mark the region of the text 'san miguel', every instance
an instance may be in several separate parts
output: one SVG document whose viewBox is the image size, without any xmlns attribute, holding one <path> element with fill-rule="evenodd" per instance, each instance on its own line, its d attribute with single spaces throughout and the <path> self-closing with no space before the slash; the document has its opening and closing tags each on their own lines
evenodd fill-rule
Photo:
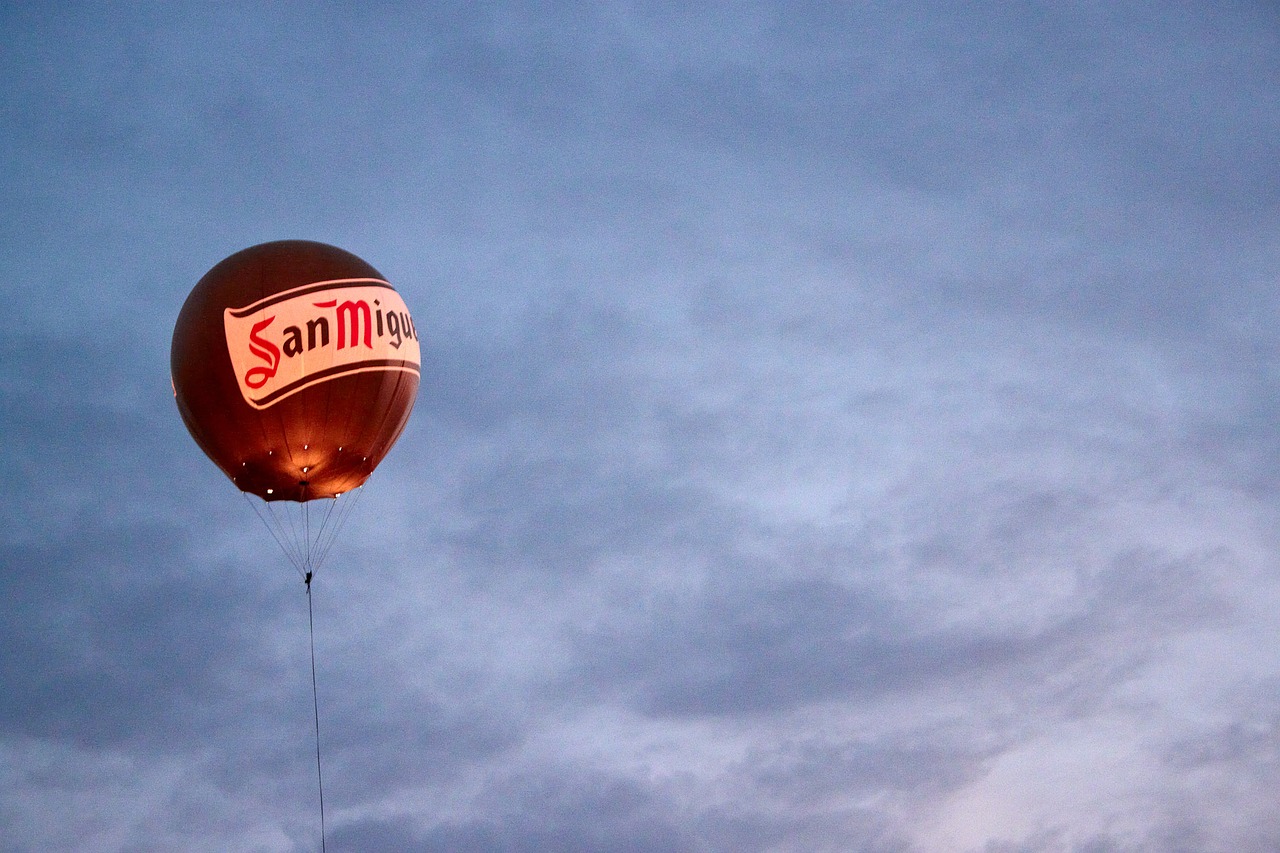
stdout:
<svg viewBox="0 0 1280 853">
<path fill-rule="evenodd" d="M 275 376 L 281 365 L 281 357 L 294 358 L 304 352 L 329 346 L 332 338 L 336 338 L 335 348 L 339 350 L 361 346 L 372 349 L 375 336 L 384 344 L 398 350 L 405 340 L 418 340 L 416 329 L 407 311 L 383 311 L 380 300 L 373 300 L 373 308 L 364 300 L 349 300 L 339 303 L 335 300 L 311 303 L 316 308 L 333 309 L 333 323 L 337 333 L 331 337 L 330 316 L 322 315 L 306 320 L 303 324 L 285 326 L 281 331 L 280 345 L 264 335 L 277 318 L 273 315 L 253 324 L 249 337 L 249 350 L 266 364 L 252 367 L 245 374 L 245 384 L 254 389 L 259 389 Z"/>
</svg>

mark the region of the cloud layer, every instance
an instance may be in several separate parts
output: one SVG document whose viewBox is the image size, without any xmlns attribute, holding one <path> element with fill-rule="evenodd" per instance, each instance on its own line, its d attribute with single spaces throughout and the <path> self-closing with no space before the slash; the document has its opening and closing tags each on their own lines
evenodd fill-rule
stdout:
<svg viewBox="0 0 1280 853">
<path fill-rule="evenodd" d="M 6 850 L 303 850 L 319 846 L 305 594 L 252 511 L 185 435 L 165 377 L 172 321 L 194 281 L 225 255 L 262 240 L 301 237 L 336 243 L 370 260 L 403 292 L 423 338 L 424 382 L 412 423 L 365 493 L 315 585 L 316 653 L 328 842 L 334 849 L 476 851 L 1266 851 L 1280 846 L 1273 796 L 1280 777 L 1275 382 L 1280 20 L 1261 4 L 875 10 L 730 2 L 700 9 L 622 4 L 361 9 L 142 6 L 125 11 L 10 9 L 0 14 L 5 232 L 0 260 L 0 482 L 10 521 L 0 534 L 0 817 Z"/>
</svg>

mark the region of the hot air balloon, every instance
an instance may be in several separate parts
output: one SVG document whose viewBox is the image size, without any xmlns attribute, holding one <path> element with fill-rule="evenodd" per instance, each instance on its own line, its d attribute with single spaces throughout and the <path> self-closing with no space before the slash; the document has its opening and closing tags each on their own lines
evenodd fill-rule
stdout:
<svg viewBox="0 0 1280 853">
<path fill-rule="evenodd" d="M 419 385 L 420 348 L 416 326 L 402 298 L 377 270 L 350 252 L 318 242 L 289 240 L 260 244 L 231 255 L 212 268 L 193 288 L 176 320 L 171 349 L 172 382 L 179 411 L 194 440 L 242 493 L 259 497 L 265 504 L 252 502 L 307 583 L 339 529 L 342 513 L 333 513 L 340 497 L 361 487 L 400 435 L 410 414 Z M 321 502 L 322 511 L 312 513 L 313 502 Z M 349 512 L 352 498 L 342 503 Z"/>
<path fill-rule="evenodd" d="M 324 847 L 324 803 L 311 589 L 312 579 L 361 488 L 404 429 L 419 387 L 420 348 L 416 327 L 402 298 L 377 270 L 353 254 L 323 243 L 292 240 L 266 243 L 237 252 L 214 266 L 194 287 L 179 314 L 171 343 L 171 376 L 178 409 L 196 443 L 248 498 L 305 581 L 308 601 L 322 851 Z M 324 507 L 313 519 L 312 505 Z M 341 500 L 346 512 L 333 512 Z"/>
</svg>

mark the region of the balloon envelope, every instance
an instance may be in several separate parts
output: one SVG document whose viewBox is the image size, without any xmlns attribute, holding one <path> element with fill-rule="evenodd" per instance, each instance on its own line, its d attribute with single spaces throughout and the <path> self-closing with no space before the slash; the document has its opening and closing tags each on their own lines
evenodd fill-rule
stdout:
<svg viewBox="0 0 1280 853">
<path fill-rule="evenodd" d="M 171 373 L 178 408 L 195 441 L 241 490 L 268 500 L 304 501 L 334 497 L 362 485 L 397 439 L 411 412 L 419 384 L 420 350 L 416 328 L 403 300 L 377 270 L 353 254 L 322 243 L 295 240 L 266 243 L 243 250 L 218 263 L 195 285 L 178 316 L 171 348 Z"/>
</svg>

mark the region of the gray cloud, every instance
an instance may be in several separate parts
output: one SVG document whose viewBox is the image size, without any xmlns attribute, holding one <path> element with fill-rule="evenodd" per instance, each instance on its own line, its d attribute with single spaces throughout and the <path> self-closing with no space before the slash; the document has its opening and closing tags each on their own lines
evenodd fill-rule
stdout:
<svg viewBox="0 0 1280 853">
<path fill-rule="evenodd" d="M 218 258 L 253 242 L 296 235 L 335 242 L 366 256 L 402 289 L 424 334 L 424 384 L 413 422 L 360 504 L 316 587 L 318 683 L 332 844 L 368 850 L 1261 850 L 1275 847 L 1274 653 L 1256 638 L 1275 633 L 1274 342 L 1276 17 L 1258 5 L 877 10 L 734 2 L 703 11 L 635 5 L 354 10 L 142 7 L 128 11 L 10 9 L 0 14 L 6 236 L 0 238 L 0 492 L 11 520 L 0 533 L 0 808 L 12 850 L 312 849 L 317 837 L 305 603 L 300 586 L 232 488 L 185 436 L 165 383 L 169 325 L 188 289 Z"/>
<path fill-rule="evenodd" d="M 889 695 L 937 690 L 939 686 L 982 695 L 993 689 L 1021 702 L 1090 703 L 1132 672 L 1160 638 L 1178 630 L 1189 630 L 1222 611 L 1211 592 L 1203 589 L 1197 564 L 1169 563 L 1136 553 L 1089 582 L 1067 609 L 1037 631 L 1018 627 L 999 631 L 968 624 L 953 629 L 937 628 L 878 591 L 818 581 L 800 581 L 756 586 L 745 580 L 755 574 L 728 565 L 706 592 L 654 608 L 651 622 L 613 635 L 597 630 L 581 637 L 584 684 L 618 683 L 638 709 L 650 714 L 697 714 L 730 715 L 772 713 L 819 701 L 872 702 Z"/>
</svg>

